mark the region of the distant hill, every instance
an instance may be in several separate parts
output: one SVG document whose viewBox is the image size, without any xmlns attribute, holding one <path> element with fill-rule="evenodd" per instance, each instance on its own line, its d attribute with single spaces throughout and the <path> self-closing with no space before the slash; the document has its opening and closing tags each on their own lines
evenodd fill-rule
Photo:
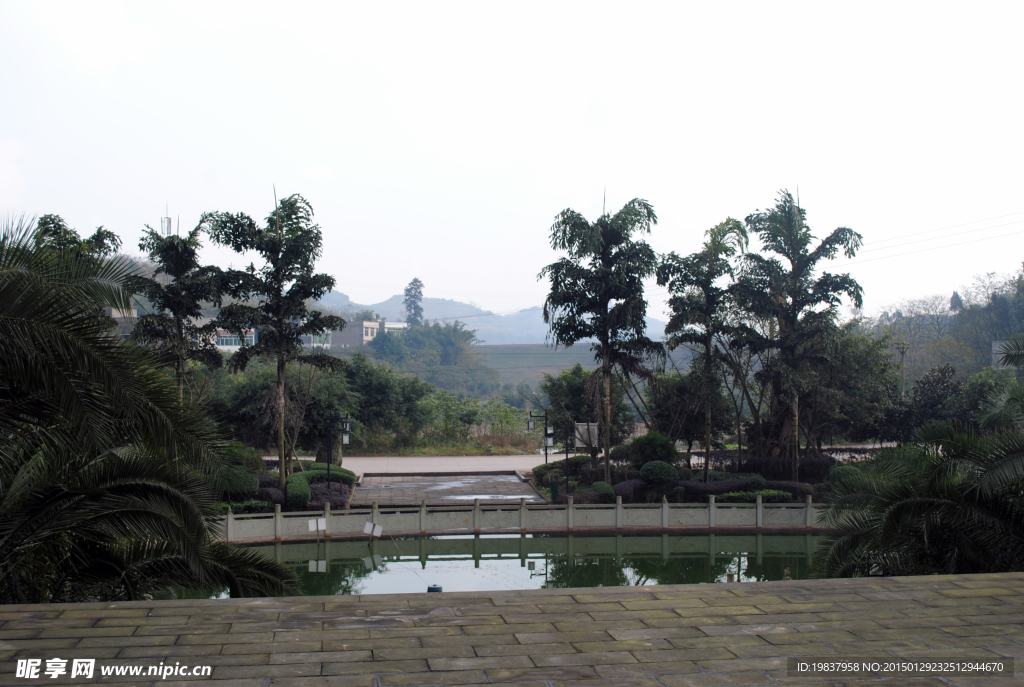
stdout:
<svg viewBox="0 0 1024 687">
<path fill-rule="evenodd" d="M 431 321 L 438 320 L 446 322 L 462 321 L 467 328 L 475 330 L 478 338 L 484 343 L 491 345 L 524 344 L 544 344 L 548 328 L 543 321 L 540 307 L 525 309 L 512 314 L 500 315 L 482 309 L 474 305 L 453 300 L 424 297 L 423 302 L 424 318 Z M 403 295 L 396 295 L 380 303 L 367 305 L 355 303 L 345 294 L 337 291 L 325 295 L 319 302 L 345 312 L 353 313 L 363 310 L 370 310 L 391 321 L 404 321 L 405 315 L 402 304 Z M 655 340 L 662 339 L 666 322 L 647 317 L 648 336 Z"/>
</svg>

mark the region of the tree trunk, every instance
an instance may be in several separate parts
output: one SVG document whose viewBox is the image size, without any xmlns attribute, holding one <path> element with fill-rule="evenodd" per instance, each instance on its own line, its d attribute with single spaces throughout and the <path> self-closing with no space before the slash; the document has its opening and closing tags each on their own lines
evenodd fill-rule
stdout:
<svg viewBox="0 0 1024 687">
<path fill-rule="evenodd" d="M 712 349 L 712 337 L 708 326 L 705 344 L 704 394 L 705 412 L 705 436 L 704 482 L 708 483 L 710 466 L 711 450 L 712 399 L 714 391 L 714 383 Z"/>
<path fill-rule="evenodd" d="M 278 360 L 277 371 L 278 375 L 277 382 L 278 428 L 279 467 L 280 479 L 280 489 L 284 492 L 286 488 L 287 472 L 284 413 L 285 401 L 284 391 L 285 381 L 285 360 L 283 356 L 279 356 Z"/>
<path fill-rule="evenodd" d="M 604 461 L 604 475 L 606 483 L 611 484 L 610 457 L 610 433 L 612 417 L 611 402 L 611 375 L 609 355 L 610 356 L 609 346 L 606 342 L 602 344 L 603 351 L 602 370 L 604 390 L 605 420 L 604 445 L 605 460 Z"/>
<path fill-rule="evenodd" d="M 797 397 L 794 401 L 793 405 L 794 443 L 792 455 L 791 476 L 792 481 L 798 482 L 799 458 L 799 446 L 800 442 L 799 427 L 799 398 Z"/>
</svg>

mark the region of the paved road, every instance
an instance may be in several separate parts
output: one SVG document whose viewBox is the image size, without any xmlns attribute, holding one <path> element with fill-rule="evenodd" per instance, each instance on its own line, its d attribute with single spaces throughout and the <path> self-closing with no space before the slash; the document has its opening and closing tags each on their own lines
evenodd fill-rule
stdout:
<svg viewBox="0 0 1024 687">
<path fill-rule="evenodd" d="M 355 491 L 352 503 L 352 507 L 368 507 L 375 501 L 381 506 L 413 506 L 425 501 L 430 505 L 472 505 L 474 499 L 478 498 L 483 502 L 517 502 L 523 497 L 530 503 L 541 503 L 545 502 L 529 484 L 523 482 L 515 474 L 469 475 L 414 476 L 378 476 L 364 477 L 361 484 Z"/>
<path fill-rule="evenodd" d="M 439 456 L 435 457 L 413 456 L 393 456 L 345 457 L 342 466 L 358 474 L 371 473 L 432 473 L 449 474 L 463 472 L 487 472 L 511 470 L 527 471 L 543 462 L 543 455 L 481 456 Z"/>
</svg>

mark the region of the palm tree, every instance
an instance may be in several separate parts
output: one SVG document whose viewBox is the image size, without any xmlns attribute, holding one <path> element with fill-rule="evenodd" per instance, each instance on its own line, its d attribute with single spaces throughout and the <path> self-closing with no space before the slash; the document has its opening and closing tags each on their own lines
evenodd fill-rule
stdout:
<svg viewBox="0 0 1024 687">
<path fill-rule="evenodd" d="M 1017 431 L 978 435 L 956 424 L 930 425 L 919 432 L 915 443 L 884 451 L 861 471 L 844 474 L 831 488 L 832 503 L 825 518 L 829 529 L 819 549 L 818 571 L 829 578 L 876 574 L 893 575 L 1019 571 L 1024 565 L 1024 508 L 1020 496 L 1024 481 L 1024 435 Z"/>
<path fill-rule="evenodd" d="M 134 275 L 133 265 L 123 257 L 104 257 L 77 247 L 56 248 L 36 242 L 34 221 L 7 221 L 0 231 L 0 340 L 5 341 L 0 360 L 0 603 L 71 601 L 95 599 L 133 599 L 182 587 L 193 589 L 229 588 L 233 595 L 272 595 L 291 590 L 294 572 L 255 553 L 213 541 L 219 527 L 213 518 L 216 496 L 214 477 L 222 466 L 223 445 L 214 424 L 200 412 L 179 403 L 173 380 L 162 370 L 154 353 L 113 335 L 96 311 L 104 306 L 127 311 L 133 294 L 124 286 Z"/>
<path fill-rule="evenodd" d="M 652 206 L 646 200 L 633 199 L 613 215 L 604 214 L 592 223 L 575 210 L 567 209 L 559 214 L 551 228 L 550 241 L 553 249 L 567 252 L 567 256 L 545 267 L 537 277 L 550 279 L 551 288 L 543 307 L 544 322 L 550 326 L 550 336 L 556 345 L 570 346 L 580 341 L 591 340 L 595 359 L 600 362 L 603 387 L 603 422 L 605 465 L 605 480 L 610 482 L 610 454 L 612 415 L 611 390 L 611 371 L 616 367 L 625 372 L 637 371 L 645 359 L 663 354 L 662 347 L 646 337 L 646 302 L 643 291 L 643 279 L 653 275 L 656 268 L 656 255 L 647 243 L 633 238 L 634 233 L 647 234 L 658 220 Z"/>
<path fill-rule="evenodd" d="M 712 411 L 721 393 L 718 372 L 719 366 L 714 343 L 715 339 L 728 330 L 730 295 L 727 288 L 718 283 L 724 276 L 734 276 L 730 258 L 746 250 L 748 237 L 742 222 L 729 217 L 725 221 L 708 230 L 702 250 L 683 258 L 673 252 L 664 257 L 658 269 L 658 283 L 669 287 L 670 322 L 665 326 L 670 350 L 686 344 L 698 346 L 701 351 L 696 368 L 701 384 L 701 399 L 705 418 L 704 459 L 704 481 L 708 480 L 711 453 Z"/>
</svg>

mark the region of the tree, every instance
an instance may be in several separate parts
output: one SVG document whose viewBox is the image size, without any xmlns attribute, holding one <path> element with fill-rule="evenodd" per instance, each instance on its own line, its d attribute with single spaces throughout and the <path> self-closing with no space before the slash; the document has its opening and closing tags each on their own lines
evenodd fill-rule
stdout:
<svg viewBox="0 0 1024 687">
<path fill-rule="evenodd" d="M 119 251 L 121 246 L 121 240 L 117 235 L 101 226 L 90 236 L 83 240 L 78 233 L 68 225 L 59 215 L 47 214 L 39 217 L 34 235 L 34 241 L 38 247 L 46 246 L 58 250 L 78 250 L 97 257 L 111 257 Z"/>
<path fill-rule="evenodd" d="M 93 315 L 100 308 L 128 309 L 132 293 L 121 286 L 134 275 L 134 266 L 122 256 L 110 258 L 54 246 L 36 236 L 30 223 L 7 224 L 0 233 L 0 336 L 5 343 L 0 358 L 0 603 L 53 602 L 134 599 L 183 587 L 195 591 L 228 588 L 232 596 L 266 596 L 292 591 L 293 572 L 254 551 L 214 542 L 217 492 L 214 479 L 224 466 L 224 446 L 212 421 L 195 407 L 182 406 L 155 353 L 115 335 Z"/>
<path fill-rule="evenodd" d="M 562 370 L 558 376 L 545 374 L 540 389 L 547 402 L 540 405 L 548 412 L 549 421 L 554 429 L 556 441 L 574 436 L 574 423 L 596 421 L 600 432 L 604 433 L 605 417 L 602 411 L 602 404 L 599 371 L 588 371 L 578 363 L 574 367 Z M 633 428 L 632 415 L 621 386 L 616 378 L 612 383 L 611 405 L 612 411 L 611 440 L 618 444 L 629 436 Z M 597 458 L 597 447 L 591 447 L 592 457 Z"/>
<path fill-rule="evenodd" d="M 132 336 L 141 343 L 152 345 L 168 359 L 176 377 L 179 397 L 182 398 L 187 364 L 192 360 L 216 368 L 222 365 L 222 357 L 215 344 L 216 321 L 199 327 L 196 322 L 201 316 L 204 301 L 220 307 L 222 271 L 214 266 L 200 266 L 198 252 L 201 245 L 199 237 L 203 225 L 199 225 L 183 238 L 178 236 L 162 236 L 149 226 L 138 247 L 158 266 L 151 277 L 135 277 L 130 286 L 150 301 L 156 310 L 138 318 Z M 169 283 L 159 280 L 161 273 L 171 278 Z"/>
<path fill-rule="evenodd" d="M 423 310 L 422 306 L 423 290 L 423 284 L 418 278 L 414 278 L 405 289 L 404 294 L 403 306 L 407 314 L 406 321 L 410 326 L 418 326 L 423 324 Z"/>
<path fill-rule="evenodd" d="M 570 346 L 581 341 L 592 340 L 591 349 L 601 366 L 604 396 L 603 407 L 604 429 L 605 481 L 611 482 L 610 459 L 612 416 L 612 368 L 617 367 L 626 374 L 639 372 L 646 357 L 662 355 L 662 348 L 645 336 L 646 302 L 643 291 L 643 279 L 654 275 L 657 262 L 655 253 L 646 242 L 633 240 L 634 233 L 649 233 L 657 218 L 652 206 L 645 200 L 633 199 L 614 215 L 604 214 L 592 224 L 576 211 L 568 209 L 559 214 L 551 228 L 551 245 L 553 249 L 566 252 L 567 256 L 545 267 L 537 277 L 549 279 L 551 287 L 543 307 L 543 319 L 550 328 L 550 337 L 556 345 Z"/>
<path fill-rule="evenodd" d="M 693 370 L 700 382 L 700 395 L 705 416 L 704 449 L 704 481 L 708 481 L 712 444 L 712 407 L 721 395 L 720 354 L 716 349 L 716 339 L 728 330 L 729 307 L 732 301 L 730 291 L 720 283 L 723 277 L 733 277 L 733 270 L 729 259 L 746 249 L 748 236 L 745 227 L 737 220 L 729 218 L 707 231 L 703 249 L 684 258 L 673 252 L 663 258 L 658 268 L 658 283 L 669 287 L 670 320 L 665 329 L 670 350 L 684 344 L 697 348 L 700 354 L 693 362 Z"/>
<path fill-rule="evenodd" d="M 769 434 L 753 437 L 758 450 L 775 455 L 789 455 L 791 480 L 798 481 L 800 396 L 804 389 L 804 367 L 811 357 L 805 352 L 812 341 L 825 335 L 835 326 L 836 310 L 844 295 L 850 297 L 857 308 L 862 307 L 862 288 L 850 275 L 814 274 L 819 262 L 833 259 L 841 251 L 848 257 L 854 257 L 863 237 L 849 228 L 839 227 L 817 244 L 805 219 L 805 212 L 787 191 L 783 191 L 772 210 L 750 214 L 745 220 L 749 231 L 757 234 L 767 255 L 747 252 L 743 257 L 744 266 L 733 291 L 739 303 L 752 314 L 770 321 L 768 331 L 742 326 L 737 339 L 756 350 L 776 349 L 777 353 L 761 373 L 771 385 L 770 416 L 762 429 Z"/>
<path fill-rule="evenodd" d="M 700 379 L 691 374 L 668 373 L 657 376 L 646 387 L 647 403 L 652 427 L 656 427 L 658 432 L 675 441 L 686 442 L 688 454 L 692 449 L 694 442 L 703 437 L 703 441 L 708 442 L 706 409 L 710 406 L 711 418 L 712 442 L 730 429 L 730 415 L 729 402 L 720 385 L 713 388 L 715 392 L 709 405 Z M 691 467 L 688 457 L 687 466 Z"/>
<path fill-rule="evenodd" d="M 202 220 L 210 224 L 210 236 L 215 243 L 229 246 L 237 252 L 256 251 L 263 259 L 265 264 L 258 269 L 251 263 L 245 270 L 229 270 L 224 275 L 224 291 L 238 301 L 221 308 L 218 322 L 245 341 L 245 331 L 255 331 L 257 339 L 253 344 L 243 345 L 230 359 L 230 368 L 242 371 L 255 356 L 269 356 L 277 362 L 278 445 L 281 489 L 285 488 L 287 473 L 285 430 L 285 372 L 288 361 L 299 360 L 316 367 L 337 367 L 341 362 L 336 358 L 321 354 L 304 354 L 301 337 L 344 329 L 345 319 L 307 308 L 307 301 L 319 299 L 333 288 L 335 281 L 329 274 L 314 273 L 316 260 L 322 255 L 322 238 L 320 227 L 313 222 L 313 209 L 302 196 L 296 194 L 281 200 L 262 229 L 246 214 L 205 213 Z M 247 303 L 252 299 L 259 299 L 256 304 Z"/>
</svg>

